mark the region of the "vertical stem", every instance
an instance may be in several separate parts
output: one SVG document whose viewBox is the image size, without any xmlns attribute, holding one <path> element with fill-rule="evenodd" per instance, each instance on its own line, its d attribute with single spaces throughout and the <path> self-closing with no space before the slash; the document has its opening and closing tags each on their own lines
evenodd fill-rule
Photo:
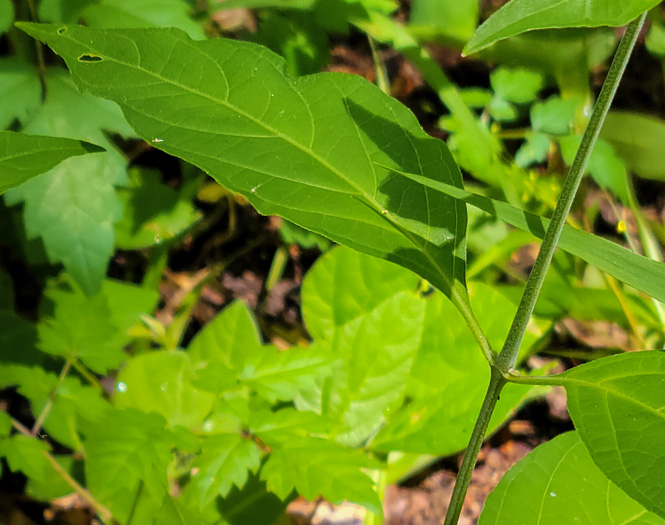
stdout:
<svg viewBox="0 0 665 525">
<path fill-rule="evenodd" d="M 646 12 L 629 24 L 619 46 L 602 88 L 573 163 L 566 178 L 556 207 L 533 268 L 530 274 L 517 312 L 503 348 L 497 360 L 498 367 L 504 373 L 514 366 L 525 331 L 538 297 L 572 203 L 585 171 L 586 166 L 627 64 L 646 16 Z"/>
<path fill-rule="evenodd" d="M 465 496 L 470 483 L 477 457 L 485 437 L 486 432 L 501 391 L 503 387 L 507 382 L 497 368 L 492 368 L 489 386 L 479 415 L 476 421 L 469 444 L 465 452 L 464 458 L 457 478 L 447 513 L 445 518 L 444 525 L 455 525 L 458 521 L 463 505 Z"/>
<path fill-rule="evenodd" d="M 43 46 L 39 40 L 34 39 L 38 66 L 38 74 L 40 81 L 43 102 L 46 98 L 47 89 L 46 74 L 46 69 L 44 57 Z M 38 22 L 38 18 L 34 0 L 27 0 L 31 18 L 33 22 Z"/>
<path fill-rule="evenodd" d="M 485 398 L 461 467 L 446 516 L 444 525 L 453 525 L 457 523 L 476 460 L 489 422 L 500 393 L 506 381 L 504 377 L 515 364 L 523 337 L 544 281 L 546 272 L 550 264 L 569 211 L 585 170 L 587 163 L 613 99 L 646 16 L 646 12 L 629 24 L 617 50 L 574 161 L 570 169 L 535 263 L 529 277 L 519 306 L 503 348 L 492 367 L 490 384 Z"/>
</svg>

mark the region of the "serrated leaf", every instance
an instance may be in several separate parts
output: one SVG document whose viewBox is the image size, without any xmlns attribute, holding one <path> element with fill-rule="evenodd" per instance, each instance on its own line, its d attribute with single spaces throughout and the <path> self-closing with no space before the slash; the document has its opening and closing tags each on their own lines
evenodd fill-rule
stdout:
<svg viewBox="0 0 665 525">
<path fill-rule="evenodd" d="M 564 99 L 553 95 L 543 102 L 539 102 L 533 105 L 530 112 L 530 117 L 533 131 L 558 135 L 565 135 L 570 132 L 575 118 L 575 114 L 580 105 L 584 103 L 582 100 L 574 97 Z"/>
<path fill-rule="evenodd" d="M 159 27 L 175 27 L 187 32 L 191 38 L 199 40 L 205 37 L 202 28 L 189 17 L 191 8 L 186 1 L 180 0 L 100 0 L 86 8 L 80 15 L 89 27 L 106 28 L 136 28 Z"/>
<path fill-rule="evenodd" d="M 237 525 L 273 523 L 283 514 L 289 499 L 281 500 L 274 494 L 267 491 L 266 483 L 260 479 L 258 475 L 252 474 L 241 491 L 234 487 L 226 497 L 218 501 L 217 507 L 223 518 L 230 525 Z"/>
<path fill-rule="evenodd" d="M 315 346 L 342 360 L 340 368 L 315 391 L 306 395 L 301 407 L 323 412 L 338 423 L 332 433 L 339 441 L 347 444 L 358 445 L 377 429 L 391 409 L 400 402 L 410 367 L 421 338 L 425 301 L 417 295 L 418 278 L 407 270 L 349 249 L 340 247 L 332 250 L 318 260 L 305 279 L 302 290 L 303 314 L 307 326 L 315 340 Z"/>
<path fill-rule="evenodd" d="M 191 428 L 200 424 L 209 413 L 214 403 L 214 395 L 199 390 L 192 385 L 194 371 L 187 354 L 181 351 L 164 351 L 147 352 L 131 358 L 118 376 L 114 402 L 120 408 L 134 408 L 148 413 L 155 412 L 162 415 L 171 427 L 179 425 Z"/>
<path fill-rule="evenodd" d="M 33 413 L 38 413 L 43 407 L 49 398 L 51 392 L 55 390 L 58 382 L 58 377 L 54 374 L 46 371 L 42 368 L 38 366 L 28 366 L 8 364 L 0 364 L 0 388 L 4 388 L 14 386 L 18 386 L 18 392 L 25 397 L 31 402 Z"/>
<path fill-rule="evenodd" d="M 0 129 L 5 129 L 10 126 L 15 119 L 22 123 L 26 122 L 39 108 L 41 101 L 41 86 L 33 65 L 13 57 L 0 59 L 0 99 L 4 102 L 0 106 Z"/>
<path fill-rule="evenodd" d="M 496 97 L 503 100 L 520 104 L 526 104 L 536 99 L 537 95 L 543 87 L 543 79 L 541 74 L 533 70 L 522 68 L 508 69 L 510 68 L 500 67 L 491 72 L 490 81 L 493 90 Z"/>
<path fill-rule="evenodd" d="M 665 521 L 647 511 L 623 492 L 604 475 L 593 462 L 577 433 L 569 432 L 541 445 L 510 469 L 488 497 L 479 521 L 479 525 L 521 525 L 527 523 L 543 525 L 579 524 L 592 525 L 663 525 Z"/>
<path fill-rule="evenodd" d="M 64 378 L 50 394 L 53 403 L 43 423 L 45 432 L 60 443 L 75 450 L 80 450 L 82 446 L 79 434 L 79 422 L 83 420 L 90 422 L 98 422 L 104 411 L 110 407 L 109 403 L 103 398 L 99 388 L 83 385 L 77 378 L 69 376 Z"/>
<path fill-rule="evenodd" d="M 28 478 L 36 480 L 42 483 L 46 482 L 48 476 L 53 475 L 53 470 L 44 454 L 51 449 L 46 442 L 39 440 L 35 437 L 18 434 L 0 440 L 0 456 L 5 458 L 11 470 L 15 472 L 20 471 L 24 473 Z"/>
<path fill-rule="evenodd" d="M 424 454 L 449 455 L 461 450 L 466 446 L 485 395 L 490 374 L 486 361 L 478 350 L 476 341 L 451 303 L 440 294 L 434 294 L 427 298 L 425 318 L 422 329 L 423 336 L 413 363 L 407 385 L 407 396 L 413 401 L 392 415 L 388 423 L 372 441 L 371 448 L 383 452 L 396 450 Z M 470 283 L 470 296 L 475 314 L 493 347 L 499 347 L 507 335 L 516 306 L 495 289 L 480 283 Z M 534 391 L 523 386 L 509 385 L 503 390 L 487 432 L 494 432 Z M 521 349 L 526 349 L 537 340 L 539 334 L 528 330 Z"/>
<path fill-rule="evenodd" d="M 607 476 L 630 496 L 650 511 L 665 518 L 665 451 L 662 446 L 665 441 L 665 351 L 646 351 L 623 354 L 597 360 L 574 368 L 562 374 L 563 384 L 568 395 L 568 408 L 576 428 L 594 461 Z"/>
<path fill-rule="evenodd" d="M 104 416 L 104 425 L 89 425 L 85 431 L 86 477 L 88 488 L 96 499 L 109 507 L 116 519 L 121 523 L 125 523 L 138 499 L 144 499 L 142 514 L 152 509 L 154 515 L 168 491 L 167 467 L 171 460 L 172 435 L 164 429 L 165 420 L 157 414 L 146 414 L 136 410 L 107 410 Z"/>
<path fill-rule="evenodd" d="M 346 500 L 359 504 L 377 514 L 381 514 L 381 504 L 377 494 L 373 489 L 373 482 L 369 476 L 362 472 L 362 468 L 371 468 L 377 466 L 360 452 L 343 447 L 329 440 L 318 438 L 302 438 L 283 443 L 271 443 L 273 451 L 261 470 L 261 478 L 267 482 L 268 489 L 282 499 L 286 498 L 294 488 L 305 498 L 313 500 L 320 496 L 333 503 L 341 503 Z"/>
<path fill-rule="evenodd" d="M 67 158 L 86 154 L 104 152 L 102 148 L 86 142 L 55 137 L 31 135 L 7 131 L 0 131 L 0 194 L 50 170 Z"/>
<path fill-rule="evenodd" d="M 444 143 L 426 135 L 412 114 L 403 106 L 358 76 L 325 74 L 293 79 L 284 74 L 284 61 L 264 48 L 246 43 L 220 39 L 194 43 L 177 30 L 96 30 L 76 26 L 20 25 L 24 30 L 46 42 L 65 58 L 79 87 L 117 101 L 136 130 L 155 146 L 201 167 L 225 186 L 244 195 L 261 213 L 281 215 L 300 225 L 365 252 L 400 263 L 421 274 L 444 292 L 463 296 L 466 216 L 463 205 L 382 168 L 378 164 L 398 167 L 461 187 L 461 176 Z M 102 60 L 88 61 L 93 56 Z"/>
<path fill-rule="evenodd" d="M 190 344 L 188 352 L 195 367 L 199 370 L 197 384 L 211 392 L 220 393 L 240 383 L 250 387 L 271 402 L 279 400 L 292 400 L 301 390 L 312 388 L 315 380 L 330 373 L 331 357 L 313 349 L 306 350 L 294 348 L 283 352 L 271 345 L 261 344 L 256 323 L 246 306 L 238 301 L 226 308 L 205 327 Z"/>
<path fill-rule="evenodd" d="M 199 470 L 190 483 L 195 484 L 200 493 L 200 505 L 202 509 L 212 502 L 217 495 L 225 497 L 234 485 L 241 490 L 247 480 L 249 472 L 258 468 L 260 464 L 261 452 L 257 445 L 249 439 L 244 438 L 238 434 L 221 434 L 208 437 L 204 443 L 200 454 L 194 464 Z"/>
<path fill-rule="evenodd" d="M 23 130 L 28 133 L 64 137 L 91 141 L 107 148 L 107 153 L 70 158 L 53 170 L 6 193 L 6 200 L 10 205 L 24 201 L 24 220 L 28 237 L 41 236 L 51 263 L 62 262 L 83 289 L 90 294 L 98 291 L 113 249 L 113 223 L 118 220 L 121 211 L 112 185 L 123 181 L 126 176 L 125 160 L 105 136 L 103 129 L 129 135 L 133 134 L 113 103 L 77 92 L 63 69 L 55 68 L 47 72 L 48 93 L 46 101 Z"/>
<path fill-rule="evenodd" d="M 47 296 L 53 304 L 53 317 L 46 317 L 39 323 L 39 347 L 45 352 L 63 357 L 81 359 L 87 366 L 100 373 L 116 368 L 127 357 L 122 348 L 129 341 L 128 332 L 130 327 L 139 320 L 140 315 L 149 313 L 155 304 L 156 296 L 154 292 L 141 289 L 135 285 L 105 281 L 99 293 L 88 297 L 75 287 L 69 288 L 53 288 L 47 291 Z"/>
<path fill-rule="evenodd" d="M 665 303 L 665 265 L 638 254 L 603 238 L 565 225 L 557 246 L 569 253 L 581 258 L 604 272 L 660 301 Z M 426 185 L 456 198 L 481 210 L 494 217 L 523 230 L 531 232 L 535 237 L 543 239 L 550 220 L 499 201 L 413 174 L 401 173 L 407 177 L 419 181 Z"/>
<path fill-rule="evenodd" d="M 48 501 L 65 496 L 74 492 L 74 490 L 58 472 L 50 465 L 50 470 L 44 481 L 39 481 L 33 478 L 29 479 L 25 489 L 25 494 L 34 500 Z M 64 455 L 60 456 L 53 456 L 53 459 L 59 464 L 62 469 L 79 482 L 83 471 L 82 461 L 76 459 L 70 455 Z"/>
<path fill-rule="evenodd" d="M 303 412 L 288 408 L 275 411 L 256 411 L 251 414 L 249 424 L 250 432 L 265 442 L 273 443 L 290 441 L 294 438 L 326 433 L 330 425 L 330 421 L 326 418 L 313 412 Z"/>
<path fill-rule="evenodd" d="M 658 4 L 659 0 L 594 0 L 540 0 L 536 2 L 529 0 L 511 0 L 486 20 L 476 31 L 465 47 L 463 53 L 469 55 L 477 52 L 500 40 L 535 29 L 569 28 L 574 27 L 623 26 Z"/>
</svg>

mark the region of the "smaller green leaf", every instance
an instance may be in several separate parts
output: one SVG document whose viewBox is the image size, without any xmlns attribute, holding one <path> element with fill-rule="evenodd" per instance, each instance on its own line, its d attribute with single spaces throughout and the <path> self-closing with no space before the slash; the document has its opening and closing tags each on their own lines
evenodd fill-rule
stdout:
<svg viewBox="0 0 665 525">
<path fill-rule="evenodd" d="M 147 414 L 133 409 L 122 410 L 109 409 L 103 415 L 104 424 L 89 424 L 85 430 L 86 476 L 88 488 L 96 499 L 109 507 L 116 519 L 121 523 L 125 523 L 137 501 L 142 505 L 141 514 L 156 513 L 168 491 L 167 468 L 172 458 L 173 435 L 164 429 L 165 419 L 156 413 Z"/>
<path fill-rule="evenodd" d="M 492 72 L 490 76 L 490 83 L 496 97 L 500 99 L 518 104 L 526 104 L 535 100 L 538 94 L 543 89 L 543 78 L 541 74 L 536 71 L 530 69 L 520 68 L 511 69 L 503 67 L 499 67 Z"/>
<path fill-rule="evenodd" d="M 10 469 L 15 472 L 20 471 L 24 473 L 28 478 L 33 479 L 41 483 L 45 483 L 49 476 L 53 475 L 53 470 L 44 454 L 51 449 L 46 442 L 41 441 L 34 437 L 21 434 L 17 434 L 10 437 L 0 440 L 0 457 L 5 457 Z"/>
<path fill-rule="evenodd" d="M 569 432 L 539 446 L 508 471 L 488 497 L 479 521 L 479 525 L 521 525 L 525 523 L 535 523 L 542 525 L 582 524 L 587 525 L 664 525 L 665 521 L 646 510 L 622 491 L 603 474 L 593 462 L 577 433 Z"/>
<path fill-rule="evenodd" d="M 169 350 L 146 353 L 132 358 L 118 375 L 114 402 L 120 408 L 135 408 L 144 412 L 155 412 L 164 416 L 170 426 L 182 425 L 189 428 L 199 425 L 209 413 L 214 403 L 214 395 L 201 391 L 193 386 L 194 371 L 186 352 Z"/>
<path fill-rule="evenodd" d="M 476 53 L 497 41 L 535 29 L 569 28 L 574 27 L 624 26 L 644 12 L 658 4 L 660 0 L 614 0 L 610 2 L 603 0 L 540 0 L 536 2 L 529 0 L 511 0 L 486 20 L 476 31 L 463 50 L 464 56 Z"/>
<path fill-rule="evenodd" d="M 665 451 L 662 445 L 665 441 L 665 351 L 645 351 L 617 355 L 597 360 L 571 369 L 561 375 L 568 397 L 568 407 L 575 426 L 594 461 L 607 476 L 630 496 L 650 511 L 665 518 Z"/>
<path fill-rule="evenodd" d="M 44 501 L 48 501 L 65 496 L 74 492 L 74 490 L 53 467 L 49 464 L 50 470 L 49 474 L 43 482 L 33 478 L 30 478 L 25 488 L 25 494 L 34 499 Z M 62 469 L 75 479 L 80 482 L 83 474 L 83 465 L 81 460 L 76 460 L 72 455 L 66 455 L 62 456 L 54 456 L 54 460 L 59 464 Z"/>
<path fill-rule="evenodd" d="M 268 489 L 282 499 L 286 499 L 294 488 L 305 498 L 313 500 L 321 496 L 332 503 L 337 504 L 347 500 L 358 504 L 377 514 L 381 514 L 381 503 L 373 487 L 373 480 L 361 470 L 365 468 L 377 468 L 376 464 L 358 451 L 345 448 L 332 441 L 320 438 L 302 438 L 283 443 L 269 443 L 273 451 L 261 470 L 261 478 L 267 482 Z"/>
<path fill-rule="evenodd" d="M 250 416 L 249 427 L 252 434 L 258 436 L 262 441 L 271 443 L 280 442 L 287 442 L 298 437 L 305 437 L 311 434 L 325 434 L 331 424 L 328 419 L 313 412 L 305 411 L 301 412 L 289 407 L 278 411 L 255 411 Z"/>
<path fill-rule="evenodd" d="M 154 292 L 142 289 L 135 285 L 105 281 L 99 293 L 93 296 L 87 297 L 76 287 L 52 287 L 45 293 L 53 306 L 52 317 L 47 317 L 39 323 L 39 346 L 44 352 L 68 358 L 80 359 L 91 368 L 100 373 L 118 367 L 126 357 L 122 347 L 129 342 L 128 332 L 131 326 L 139 320 L 141 314 L 147 314 L 152 310 L 157 298 Z"/>
<path fill-rule="evenodd" d="M 569 133 L 575 118 L 575 113 L 581 102 L 579 99 L 573 97 L 564 99 L 556 96 L 552 96 L 545 101 L 534 104 L 531 109 L 531 122 L 533 130 L 539 132 L 557 135 L 565 135 Z"/>
<path fill-rule="evenodd" d="M 39 19 L 45 22 L 64 23 L 78 23 L 81 11 L 90 4 L 96 3 L 100 0 L 41 0 L 39 4 L 38 11 Z"/>
<path fill-rule="evenodd" d="M 515 156 L 515 163 L 519 166 L 523 168 L 527 167 L 533 164 L 542 162 L 546 160 L 548 152 L 551 146 L 551 142 L 549 137 L 542 133 L 528 131 L 525 137 L 525 141 L 520 147 Z"/>
<path fill-rule="evenodd" d="M 279 516 L 283 514 L 290 499 L 281 500 L 274 494 L 268 491 L 265 482 L 257 475 L 252 473 L 241 491 L 234 487 L 226 497 L 218 501 L 217 508 L 223 517 L 229 525 L 266 524 L 275 524 Z"/>
<path fill-rule="evenodd" d="M 237 434 L 222 434 L 208 437 L 204 443 L 201 454 L 197 458 L 193 466 L 199 469 L 191 482 L 196 486 L 200 493 L 200 504 L 202 508 L 211 503 L 218 495 L 225 497 L 234 485 L 242 490 L 250 471 L 254 471 L 260 466 L 261 451 L 254 442 Z"/>
<path fill-rule="evenodd" d="M 55 137 L 30 135 L 8 131 L 0 131 L 0 194 L 12 188 L 19 186 L 28 180 L 48 171 L 69 157 L 105 151 L 104 148 L 82 141 Z"/>
</svg>

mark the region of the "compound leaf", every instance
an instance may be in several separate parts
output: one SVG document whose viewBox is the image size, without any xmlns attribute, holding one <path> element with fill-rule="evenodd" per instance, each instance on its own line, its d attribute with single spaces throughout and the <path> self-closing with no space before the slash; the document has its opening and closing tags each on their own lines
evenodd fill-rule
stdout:
<svg viewBox="0 0 665 525">
<path fill-rule="evenodd" d="M 539 446 L 506 473 L 488 498 L 479 521 L 479 525 L 520 525 L 525 523 L 544 525 L 553 525 L 578 523 L 588 525 L 664 525 L 665 521 L 644 509 L 641 505 L 629 497 L 605 476 L 594 463 L 577 433 L 571 432 L 556 437 L 552 440 Z"/>
<path fill-rule="evenodd" d="M 562 374 L 568 397 L 568 407 L 575 426 L 594 461 L 607 476 L 630 496 L 650 511 L 665 518 L 665 451 L 662 445 L 665 441 L 665 351 L 646 351 L 623 354 L 597 360 L 574 368 Z"/>
<path fill-rule="evenodd" d="M 463 50 L 465 55 L 473 54 L 489 46 L 495 42 L 530 30 L 539 29 L 610 26 L 623 26 L 658 4 L 660 0 L 539 0 L 535 2 L 531 0 L 512 0 L 487 19 L 476 31 Z"/>
<path fill-rule="evenodd" d="M 23 183 L 32 178 L 48 171 L 69 157 L 101 152 L 105 149 L 83 141 L 47 136 L 38 136 L 8 131 L 0 131 L 0 194 Z"/>
<path fill-rule="evenodd" d="M 325 383 L 320 383 L 317 390 L 306 395 L 300 407 L 321 411 L 338 422 L 333 432 L 339 441 L 352 445 L 358 445 L 377 429 L 389 411 L 399 405 L 414 356 L 421 339 L 425 302 L 417 293 L 418 277 L 405 269 L 340 246 L 319 259 L 304 281 L 302 292 L 304 318 L 315 340 L 315 346 L 342 360 L 339 367 Z"/>
<path fill-rule="evenodd" d="M 198 489 L 200 493 L 200 504 L 202 508 L 212 502 L 217 495 L 226 496 L 234 485 L 240 489 L 242 489 L 247 480 L 249 472 L 257 469 L 260 465 L 261 453 L 257 445 L 249 439 L 244 438 L 238 434 L 221 434 L 207 437 L 201 452 L 194 464 L 199 470 L 191 481 Z"/>
<path fill-rule="evenodd" d="M 79 88 L 118 102 L 138 133 L 157 147 L 197 165 L 227 187 L 244 195 L 261 213 L 281 215 L 295 223 L 364 252 L 402 264 L 423 276 L 447 294 L 464 295 L 464 281 L 466 212 L 463 204 L 380 166 L 385 165 L 420 174 L 461 187 L 461 175 L 444 143 L 429 137 L 405 107 L 356 75 L 321 74 L 294 79 L 284 73 L 285 62 L 267 49 L 247 43 L 222 39 L 194 42 L 177 29 L 98 30 L 77 26 L 21 24 L 23 29 L 46 43 L 64 57 Z"/>
<path fill-rule="evenodd" d="M 376 513 L 381 513 L 381 503 L 373 487 L 373 480 L 360 469 L 378 466 L 359 451 L 346 448 L 332 441 L 320 438 L 303 438 L 284 442 L 269 443 L 273 451 L 261 470 L 261 478 L 266 480 L 268 489 L 282 499 L 287 498 L 294 488 L 305 498 L 313 500 L 320 496 L 334 504 L 349 500 L 359 504 Z"/>
</svg>

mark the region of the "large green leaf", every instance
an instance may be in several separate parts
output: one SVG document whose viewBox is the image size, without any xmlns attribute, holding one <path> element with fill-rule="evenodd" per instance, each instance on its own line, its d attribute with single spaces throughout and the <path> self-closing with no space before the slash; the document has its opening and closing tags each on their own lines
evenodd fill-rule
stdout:
<svg viewBox="0 0 665 525">
<path fill-rule="evenodd" d="M 135 357 L 129 361 L 118 376 L 114 401 L 119 408 L 135 408 L 144 412 L 155 412 L 164 416 L 170 426 L 182 425 L 190 428 L 199 425 L 211 410 L 215 397 L 210 393 L 199 390 L 192 385 L 195 373 L 186 352 L 166 350 L 146 353 Z"/>
<path fill-rule="evenodd" d="M 48 135 L 86 140 L 105 147 L 107 153 L 70 158 L 48 173 L 33 179 L 5 194 L 6 201 L 11 204 L 24 202 L 23 214 L 27 232 L 30 237 L 41 236 L 49 258 L 53 263 L 62 262 L 80 286 L 89 294 L 97 292 L 106 272 L 108 260 L 113 250 L 113 223 L 119 219 L 121 210 L 112 185 L 125 181 L 126 175 L 125 160 L 105 135 L 105 130 L 132 136 L 131 131 L 115 104 L 78 92 L 63 69 L 55 68 L 48 71 L 47 78 L 48 88 L 47 99 L 33 119 L 23 129 L 30 134 Z"/>
<path fill-rule="evenodd" d="M 400 267 L 340 246 L 320 258 L 306 277 L 302 288 L 303 314 L 307 326 L 315 341 L 314 346 L 343 360 L 331 377 L 320 383 L 315 391 L 307 393 L 299 406 L 319 411 L 337 423 L 332 433 L 339 441 L 352 445 L 360 444 L 382 424 L 390 410 L 399 406 L 412 362 L 421 339 L 425 302 L 417 293 L 418 279 L 416 275 Z"/>
<path fill-rule="evenodd" d="M 199 166 L 229 188 L 244 195 L 263 214 L 278 214 L 300 225 L 364 252 L 394 261 L 416 271 L 444 292 L 463 298 L 466 211 L 463 204 L 405 178 L 394 176 L 385 166 L 416 173 L 460 187 L 462 178 L 444 143 L 429 137 L 405 107 L 356 75 L 323 74 L 294 79 L 284 74 L 284 61 L 267 50 L 249 43 L 218 39 L 195 43 L 178 30 L 97 30 L 76 26 L 21 24 L 22 29 L 46 43 L 64 57 L 79 88 L 116 101 L 139 134 L 159 148 Z"/>
<path fill-rule="evenodd" d="M 571 432 L 560 436 L 538 447 L 506 473 L 497 486 L 488 497 L 479 521 L 479 525 L 522 525 L 526 524 L 551 525 L 573 524 L 596 525 L 664 525 L 665 521 L 647 511 L 623 492 L 603 474 L 593 462 L 577 433 Z"/>
<path fill-rule="evenodd" d="M 101 152 L 105 149 L 86 142 L 56 137 L 30 135 L 8 131 L 0 131 L 0 194 L 23 183 L 32 178 L 48 171 L 69 157 Z"/>
<path fill-rule="evenodd" d="M 665 303 L 665 264 L 649 259 L 601 237 L 565 225 L 558 244 L 561 249 L 579 257 L 619 280 Z M 447 184 L 409 173 L 400 173 L 404 176 L 421 182 L 425 185 L 452 196 L 520 229 L 531 232 L 535 236 L 542 239 L 549 225 L 549 219 L 528 212 L 503 202 L 457 188 Z"/>
<path fill-rule="evenodd" d="M 467 444 L 486 391 L 490 373 L 486 360 L 478 350 L 476 341 L 451 303 L 437 292 L 427 298 L 424 322 L 421 328 L 422 338 L 409 375 L 406 394 L 412 402 L 390 416 L 388 423 L 371 442 L 372 449 L 383 452 L 397 450 L 424 454 L 449 455 L 463 449 Z M 469 292 L 473 309 L 491 344 L 499 348 L 508 332 L 516 306 L 491 287 L 477 283 L 470 283 Z M 491 433 L 530 396 L 536 393 L 532 389 L 508 385 L 502 393 L 489 428 Z M 531 325 L 521 348 L 526 349 L 538 339 L 539 331 Z"/>
<path fill-rule="evenodd" d="M 465 47 L 464 53 L 468 55 L 479 51 L 498 41 L 530 30 L 539 29 L 610 26 L 624 26 L 644 12 L 658 4 L 660 0 L 539 0 L 535 2 L 531 0 L 512 0 L 487 19 L 476 31 Z"/>
<path fill-rule="evenodd" d="M 13 7 L 12 0 L 0 0 L 0 34 L 4 33 L 9 29 L 14 18 L 14 11 Z"/>
<path fill-rule="evenodd" d="M 575 426 L 594 461 L 607 476 L 629 495 L 650 511 L 665 517 L 665 439 L 665 351 L 650 351 L 623 354 L 597 360 L 572 369 L 562 374 L 568 397 L 568 407 Z"/>
</svg>

